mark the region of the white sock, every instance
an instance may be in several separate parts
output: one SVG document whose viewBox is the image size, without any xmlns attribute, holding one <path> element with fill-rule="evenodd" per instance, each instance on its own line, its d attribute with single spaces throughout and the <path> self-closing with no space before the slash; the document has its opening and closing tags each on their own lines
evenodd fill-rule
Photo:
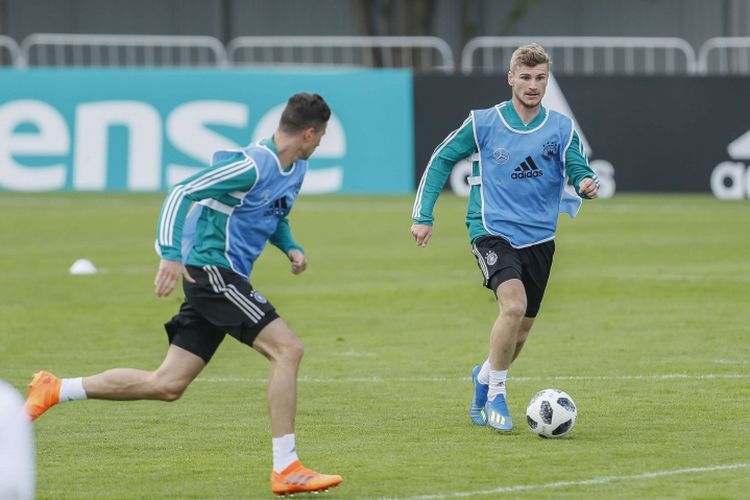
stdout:
<svg viewBox="0 0 750 500">
<path fill-rule="evenodd" d="M 498 394 L 506 395 L 506 386 L 505 384 L 508 372 L 507 368 L 506 370 L 490 370 L 489 375 L 489 381 L 488 400 L 492 402 Z"/>
<path fill-rule="evenodd" d="M 485 385 L 489 384 L 489 375 L 491 368 L 489 357 L 483 364 L 477 376 L 478 383 Z"/>
<path fill-rule="evenodd" d="M 84 400 L 88 399 L 87 395 L 83 386 L 83 380 L 82 376 L 77 378 L 63 378 L 60 390 L 59 399 L 59 403 L 75 400 Z"/>
<path fill-rule="evenodd" d="M 298 458 L 296 451 L 295 438 L 295 434 L 288 434 L 278 438 L 272 438 L 273 448 L 273 470 L 279 473 L 283 471 Z"/>
</svg>

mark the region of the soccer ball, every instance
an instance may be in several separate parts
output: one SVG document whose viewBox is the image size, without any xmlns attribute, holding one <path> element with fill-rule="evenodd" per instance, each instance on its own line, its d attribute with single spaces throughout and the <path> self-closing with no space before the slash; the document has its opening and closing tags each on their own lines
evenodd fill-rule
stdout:
<svg viewBox="0 0 750 500">
<path fill-rule="evenodd" d="M 555 438 L 564 436 L 574 428 L 577 416 L 577 408 L 572 398 L 565 392 L 558 389 L 551 388 L 538 392 L 531 400 L 526 411 L 527 422 L 531 430 L 541 437 L 548 438 Z"/>
</svg>

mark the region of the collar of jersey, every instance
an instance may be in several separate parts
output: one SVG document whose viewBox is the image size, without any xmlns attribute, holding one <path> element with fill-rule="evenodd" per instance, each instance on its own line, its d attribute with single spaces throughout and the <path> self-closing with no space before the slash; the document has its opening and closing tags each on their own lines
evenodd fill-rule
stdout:
<svg viewBox="0 0 750 500">
<path fill-rule="evenodd" d="M 273 137 L 262 139 L 259 143 L 272 151 L 278 158 L 279 154 L 278 150 L 273 141 Z M 293 163 L 281 169 L 283 173 L 288 173 L 294 168 L 294 163 Z"/>
<path fill-rule="evenodd" d="M 517 113 L 511 101 L 506 101 L 505 105 L 500 107 L 500 112 L 508 125 L 515 130 L 526 131 L 534 129 L 540 126 L 546 118 L 547 112 L 546 108 L 543 106 L 540 107 L 540 112 L 532 120 L 529 124 L 524 125 L 521 119 Z"/>
</svg>

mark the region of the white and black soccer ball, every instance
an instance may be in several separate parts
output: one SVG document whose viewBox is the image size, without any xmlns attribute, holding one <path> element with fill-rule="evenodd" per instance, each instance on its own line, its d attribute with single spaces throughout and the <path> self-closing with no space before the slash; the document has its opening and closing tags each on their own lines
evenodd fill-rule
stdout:
<svg viewBox="0 0 750 500">
<path fill-rule="evenodd" d="M 577 415 L 577 408 L 571 396 L 565 392 L 558 389 L 551 388 L 538 392 L 531 400 L 526 410 L 527 422 L 531 430 L 541 437 L 548 438 L 557 438 L 568 434 L 575 426 Z"/>
</svg>

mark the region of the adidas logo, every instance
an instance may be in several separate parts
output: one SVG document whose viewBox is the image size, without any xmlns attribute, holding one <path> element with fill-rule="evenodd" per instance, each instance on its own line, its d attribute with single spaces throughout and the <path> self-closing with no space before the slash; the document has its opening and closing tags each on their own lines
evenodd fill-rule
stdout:
<svg viewBox="0 0 750 500">
<path fill-rule="evenodd" d="M 728 145 L 726 149 L 733 161 L 724 161 L 718 164 L 713 170 L 710 179 L 711 190 L 716 197 L 720 199 L 739 199 L 750 198 L 750 165 L 746 165 L 747 160 L 750 160 L 750 131 L 747 131 Z"/>
<path fill-rule="evenodd" d="M 264 211 L 265 216 L 275 215 L 279 217 L 286 217 L 290 210 L 287 200 L 286 196 L 274 200 Z"/>
<path fill-rule="evenodd" d="M 543 175 L 543 171 L 537 166 L 531 156 L 527 156 L 525 160 L 518 166 L 516 167 L 511 175 L 511 179 L 525 179 L 537 177 L 541 177 Z"/>
</svg>

